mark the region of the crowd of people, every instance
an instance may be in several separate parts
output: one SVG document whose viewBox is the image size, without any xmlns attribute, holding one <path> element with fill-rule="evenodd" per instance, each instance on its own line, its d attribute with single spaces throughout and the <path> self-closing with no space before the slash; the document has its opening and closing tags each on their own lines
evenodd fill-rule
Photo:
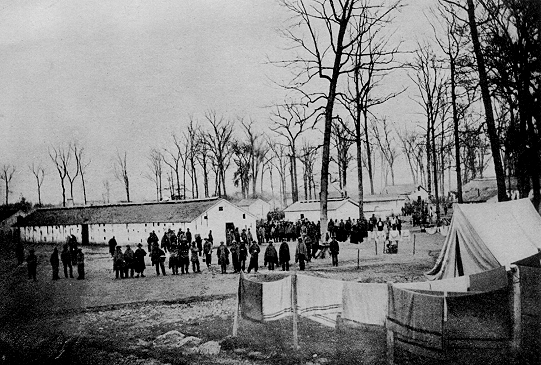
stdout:
<svg viewBox="0 0 541 365">
<path fill-rule="evenodd" d="M 401 231 L 402 222 L 399 217 L 393 214 L 384 220 L 373 215 L 368 219 L 329 220 L 326 240 L 324 246 L 320 245 L 320 224 L 304 219 L 297 222 L 281 221 L 262 222 L 256 228 L 255 238 L 250 228 L 240 230 L 236 227 L 227 231 L 225 242 L 221 242 L 216 252 L 217 262 L 223 274 L 227 273 L 228 265 L 232 264 L 233 273 L 258 271 L 261 244 L 268 243 L 263 256 L 263 263 L 270 271 L 280 266 L 283 271 L 288 271 L 291 259 L 288 242 L 297 240 L 294 258 L 300 270 L 304 270 L 307 262 L 324 255 L 328 251 L 331 255 L 333 267 L 338 265 L 339 243 L 348 240 L 352 243 L 358 243 L 368 236 L 368 231 Z M 168 267 L 173 275 L 183 274 L 188 274 L 190 270 L 194 273 L 201 273 L 200 259 L 206 264 L 207 268 L 211 268 L 214 242 L 212 231 L 203 239 L 200 234 L 193 235 L 189 228 L 184 231 L 180 228 L 177 234 L 169 228 L 160 239 L 153 230 L 146 239 L 148 251 L 143 248 L 143 244 L 139 243 L 134 251 L 128 244 L 123 250 L 118 244 L 114 235 L 108 242 L 110 255 L 113 263 L 112 268 L 116 279 L 145 277 L 145 257 L 149 256 L 157 276 L 167 276 L 165 264 L 168 257 Z M 62 263 L 65 277 L 73 278 L 73 267 L 77 267 L 78 279 L 85 279 L 84 262 L 84 255 L 74 235 L 69 235 L 60 254 L 55 246 L 50 259 L 54 281 L 59 279 L 60 262 Z M 32 248 L 26 258 L 29 278 L 35 280 L 38 261 Z M 24 249 L 22 243 L 18 243 L 15 248 L 18 265 L 24 263 Z"/>
</svg>

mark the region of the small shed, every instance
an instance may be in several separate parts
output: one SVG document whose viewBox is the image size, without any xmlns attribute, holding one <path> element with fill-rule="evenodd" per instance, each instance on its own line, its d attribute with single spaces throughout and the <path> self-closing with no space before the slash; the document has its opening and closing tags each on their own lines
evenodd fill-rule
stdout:
<svg viewBox="0 0 541 365">
<path fill-rule="evenodd" d="M 198 233 L 204 238 L 212 231 L 215 246 L 221 241 L 225 241 L 226 229 L 234 227 L 256 229 L 256 216 L 221 198 L 145 203 L 130 203 L 94 206 L 63 208 L 48 208 L 38 209 L 19 222 L 21 240 L 31 242 L 44 242 L 61 243 L 65 242 L 68 235 L 74 235 L 78 241 L 84 244 L 106 244 L 113 235 L 120 244 L 132 244 L 145 243 L 150 233 L 154 231 L 160 238 L 169 228 L 176 232 L 180 229 L 185 231 L 189 228 L 193 235 Z"/>
<path fill-rule="evenodd" d="M 308 219 L 309 221 L 316 222 L 320 220 L 320 200 L 311 200 L 309 201 L 299 201 L 292 204 L 284 210 L 285 216 L 285 220 L 292 221 L 296 221 L 300 219 Z M 328 199 L 327 214 L 328 219 L 338 220 L 351 218 L 358 219 L 359 214 L 358 205 L 352 200 L 348 198 L 341 199 Z"/>
<path fill-rule="evenodd" d="M 241 208 L 251 213 L 257 217 L 257 219 L 267 219 L 267 214 L 271 209 L 271 205 L 267 202 L 260 198 L 253 199 L 243 199 L 237 202 L 236 205 Z"/>
<path fill-rule="evenodd" d="M 366 218 L 371 217 L 373 213 L 377 217 L 384 218 L 393 214 L 398 215 L 402 213 L 402 208 L 405 206 L 406 196 L 402 195 L 378 194 L 380 195 L 365 195 L 363 198 L 364 203 L 363 206 L 363 210 Z"/>
</svg>

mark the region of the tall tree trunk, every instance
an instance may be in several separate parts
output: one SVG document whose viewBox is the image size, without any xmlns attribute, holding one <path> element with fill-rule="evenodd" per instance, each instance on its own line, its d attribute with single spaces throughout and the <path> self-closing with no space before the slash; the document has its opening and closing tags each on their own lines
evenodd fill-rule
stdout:
<svg viewBox="0 0 541 365">
<path fill-rule="evenodd" d="M 469 25 L 476 58 L 479 77 L 479 81 L 485 113 L 488 134 L 490 142 L 496 177 L 498 196 L 498 201 L 503 201 L 507 200 L 505 181 L 505 175 L 503 169 L 501 158 L 501 147 L 495 124 L 486 69 L 478 34 L 473 0 L 467 0 Z"/>
<path fill-rule="evenodd" d="M 457 189 L 457 200 L 459 204 L 463 204 L 462 180 L 460 150 L 459 127 L 459 122 L 457 106 L 456 83 L 456 71 L 455 58 L 451 56 L 450 58 L 451 86 L 451 99 L 453 119 L 454 129 L 455 158 L 456 169 Z M 450 49 L 448 54 L 451 54 Z"/>
<path fill-rule="evenodd" d="M 370 194 L 374 196 L 374 184 L 373 177 L 372 160 L 370 143 L 369 139 L 368 122 L 368 117 L 366 108 L 363 109 L 364 125 L 365 136 L 366 152 L 367 156 L 368 170 L 370 186 Z"/>
<path fill-rule="evenodd" d="M 85 183 L 85 180 L 82 176 L 82 185 L 83 191 L 84 203 L 86 206 L 87 202 L 87 199 Z M 39 203 L 41 206 L 41 201 L 39 189 L 38 190 L 38 197 Z"/>
<path fill-rule="evenodd" d="M 294 202 L 298 201 L 299 197 L 298 181 L 297 172 L 297 165 L 296 163 L 297 159 L 296 152 L 296 148 L 295 144 L 292 144 L 291 149 L 292 149 L 291 162 L 292 184 L 293 184 L 292 188 L 293 202 Z"/>
<path fill-rule="evenodd" d="M 432 124 L 431 128 L 432 132 L 432 149 L 433 159 L 434 185 L 434 189 L 436 204 L 436 222 L 438 223 L 440 219 L 440 207 L 439 203 L 438 184 L 438 179 L 437 160 L 435 144 L 435 121 L 433 121 Z"/>
<path fill-rule="evenodd" d="M 431 115 L 427 116 L 427 130 L 426 141 L 427 163 L 426 169 L 427 175 L 427 191 L 429 196 L 431 195 L 432 191 L 432 179 L 431 172 L 430 170 L 432 165 L 431 162 Z"/>
<path fill-rule="evenodd" d="M 362 157 L 361 122 L 360 107 L 359 98 L 357 97 L 356 113 L 355 132 L 356 154 L 357 165 L 358 187 L 358 201 L 359 219 L 364 219 L 364 191 L 362 170 Z M 359 95 L 358 84 L 357 85 L 357 95 Z"/>
</svg>

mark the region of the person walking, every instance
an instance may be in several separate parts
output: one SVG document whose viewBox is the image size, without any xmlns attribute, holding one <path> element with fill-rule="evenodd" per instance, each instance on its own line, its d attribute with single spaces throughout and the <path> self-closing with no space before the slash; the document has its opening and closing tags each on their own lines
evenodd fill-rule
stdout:
<svg viewBox="0 0 541 365">
<path fill-rule="evenodd" d="M 196 242 L 192 242 L 190 250 L 191 252 L 192 271 L 195 273 L 200 273 L 199 251 L 199 249 L 197 246 Z"/>
<path fill-rule="evenodd" d="M 116 246 L 116 248 L 115 252 L 113 256 L 113 269 L 115 273 L 115 278 L 118 279 L 123 279 L 124 277 L 124 267 L 125 263 L 124 259 L 124 255 L 121 250 L 121 246 Z"/>
<path fill-rule="evenodd" d="M 299 264 L 299 269 L 302 271 L 306 270 L 305 269 L 305 262 L 307 254 L 307 250 L 306 246 L 303 241 L 302 238 L 299 238 L 298 241 L 296 248 L 295 258 L 295 262 Z"/>
<path fill-rule="evenodd" d="M 158 277 L 160 274 L 160 270 L 161 268 L 162 275 L 166 277 L 165 266 L 165 252 L 159 247 L 157 242 L 155 242 L 152 248 L 151 257 L 152 263 L 156 268 L 156 273 Z"/>
<path fill-rule="evenodd" d="M 207 238 L 205 238 L 205 241 L 203 247 L 204 253 L 205 255 L 204 260 L 206 263 L 207 268 L 209 268 L 210 270 L 212 258 L 212 245 L 211 241 Z"/>
<path fill-rule="evenodd" d="M 203 246 L 202 239 L 200 234 L 196 234 L 195 237 L 195 242 L 198 249 L 199 250 L 198 253 L 199 256 L 202 256 L 203 250 Z"/>
<path fill-rule="evenodd" d="M 60 256 L 63 266 L 65 278 L 68 278 L 68 267 L 69 269 L 69 277 L 73 279 L 73 268 L 72 266 L 70 253 L 67 244 L 63 244 L 63 249 L 60 255 Z"/>
<path fill-rule="evenodd" d="M 329 248 L 332 260 L 332 266 L 338 266 L 339 242 L 338 244 L 338 241 L 334 238 L 333 238 L 330 243 Z"/>
<path fill-rule="evenodd" d="M 258 244 L 254 241 L 251 245 L 249 249 L 250 256 L 250 260 L 248 270 L 248 274 L 253 268 L 255 273 L 257 273 L 258 267 L 258 257 L 260 250 L 260 248 Z"/>
<path fill-rule="evenodd" d="M 141 247 L 143 246 L 140 242 L 137 249 L 134 253 L 134 264 L 136 275 L 137 273 L 136 278 L 140 277 L 145 277 L 144 272 L 146 266 L 145 263 L 144 257 L 147 256 L 147 252 Z"/>
<path fill-rule="evenodd" d="M 129 277 L 132 278 L 134 277 L 134 251 L 129 247 L 131 246 L 127 245 L 124 254 L 124 259 L 125 263 L 124 270 L 124 277 L 128 279 L 128 274 L 129 272 Z"/>
<path fill-rule="evenodd" d="M 279 248 L 279 263 L 280 263 L 282 267 L 282 271 L 289 271 L 290 252 L 289 247 L 286 241 L 283 241 Z"/>
<path fill-rule="evenodd" d="M 109 251 L 110 254 L 112 258 L 113 257 L 116 250 L 117 242 L 115 238 L 115 236 L 114 236 L 108 241 Z"/>
<path fill-rule="evenodd" d="M 268 270 L 274 270 L 274 267 L 278 260 L 278 255 L 276 250 L 272 243 L 273 242 L 270 242 L 265 251 L 264 258 L 264 263 L 266 267 L 268 264 Z"/>
<path fill-rule="evenodd" d="M 218 263 L 221 267 L 221 273 L 223 274 L 227 274 L 227 266 L 229 263 L 229 250 L 225 245 L 223 241 L 221 241 L 217 253 L 218 259 Z"/>
<path fill-rule="evenodd" d="M 54 247 L 53 251 L 50 258 L 50 261 L 52 269 L 52 280 L 58 280 L 59 278 L 59 267 L 60 261 L 57 247 Z"/>
<path fill-rule="evenodd" d="M 85 272 L 84 257 L 84 253 L 82 252 L 82 248 L 78 248 L 77 255 L 77 264 L 78 276 L 77 280 L 81 280 L 85 279 Z"/>
<path fill-rule="evenodd" d="M 172 271 L 172 275 L 178 275 L 178 270 L 180 262 L 179 255 L 178 256 L 179 250 L 177 245 L 170 247 L 169 266 L 169 267 Z"/>
</svg>

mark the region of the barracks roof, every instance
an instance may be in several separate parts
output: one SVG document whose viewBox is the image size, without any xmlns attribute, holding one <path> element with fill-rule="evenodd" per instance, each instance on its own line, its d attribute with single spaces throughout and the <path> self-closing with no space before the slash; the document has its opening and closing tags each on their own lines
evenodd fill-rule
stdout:
<svg viewBox="0 0 541 365">
<path fill-rule="evenodd" d="M 80 224 L 118 224 L 163 222 L 186 223 L 191 222 L 213 206 L 225 200 L 220 198 L 210 198 L 212 199 L 196 200 L 173 201 L 154 203 L 130 203 L 107 205 L 61 208 L 48 208 L 38 209 L 23 219 L 18 225 L 23 226 L 79 225 Z"/>
<path fill-rule="evenodd" d="M 313 200 L 311 201 L 298 201 L 292 204 L 284 210 L 285 212 L 310 211 L 320 211 L 320 201 Z M 329 199 L 327 205 L 327 210 L 332 211 L 336 210 L 348 202 L 352 204 L 357 205 L 355 202 L 350 199 L 346 198 L 347 199 L 333 200 Z"/>
</svg>

